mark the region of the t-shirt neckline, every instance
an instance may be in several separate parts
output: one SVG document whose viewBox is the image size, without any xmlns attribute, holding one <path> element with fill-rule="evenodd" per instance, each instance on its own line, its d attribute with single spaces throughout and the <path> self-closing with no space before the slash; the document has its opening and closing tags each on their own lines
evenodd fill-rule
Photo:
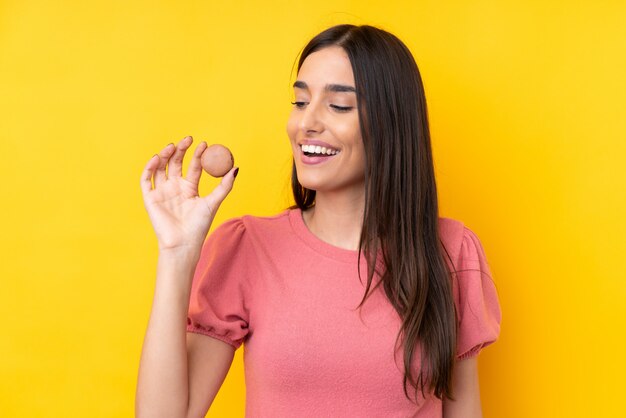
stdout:
<svg viewBox="0 0 626 418">
<path fill-rule="evenodd" d="M 302 210 L 299 208 L 289 209 L 289 219 L 292 227 L 297 236 L 306 243 L 310 247 L 317 252 L 325 256 L 338 261 L 348 263 L 356 263 L 358 259 L 358 250 L 350 250 L 337 247 L 322 240 L 310 231 L 308 227 L 305 223 L 302 214 Z M 363 256 L 361 260 L 365 260 Z"/>
</svg>

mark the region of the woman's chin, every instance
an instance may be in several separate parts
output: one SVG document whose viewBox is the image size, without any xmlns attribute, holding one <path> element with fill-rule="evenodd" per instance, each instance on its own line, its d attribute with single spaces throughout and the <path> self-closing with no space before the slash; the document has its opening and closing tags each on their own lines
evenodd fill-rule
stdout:
<svg viewBox="0 0 626 418">
<path fill-rule="evenodd" d="M 320 187 L 314 184 L 306 183 L 307 184 L 300 182 L 301 185 L 306 189 L 311 190 L 317 192 L 320 190 Z"/>
<path fill-rule="evenodd" d="M 298 176 L 298 182 L 305 188 L 310 190 L 319 191 L 324 189 L 324 185 L 329 182 L 322 179 L 316 178 L 311 178 L 311 176 L 304 176 Z"/>
</svg>

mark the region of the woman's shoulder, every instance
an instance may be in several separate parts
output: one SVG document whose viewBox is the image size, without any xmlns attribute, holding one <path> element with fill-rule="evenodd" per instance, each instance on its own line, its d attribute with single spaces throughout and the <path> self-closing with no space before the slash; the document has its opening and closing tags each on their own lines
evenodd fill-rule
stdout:
<svg viewBox="0 0 626 418">
<path fill-rule="evenodd" d="M 248 214 L 236 217 L 229 218 L 216 227 L 212 234 L 221 235 L 226 235 L 233 234 L 245 236 L 270 235 L 281 232 L 285 227 L 289 226 L 289 219 L 291 208 L 273 215 L 260 216 Z"/>
<path fill-rule="evenodd" d="M 225 220 L 210 233 L 205 243 L 206 251 L 220 247 L 220 251 L 231 252 L 235 251 L 243 257 L 258 253 L 273 254 L 286 254 L 292 252 L 298 242 L 294 234 L 290 218 L 294 216 L 290 208 L 279 213 L 267 216 L 249 215 L 243 215 Z"/>
<path fill-rule="evenodd" d="M 446 217 L 439 217 L 438 221 L 439 237 L 445 249 L 453 259 L 457 259 L 458 253 L 459 255 L 465 231 L 465 226 L 462 221 Z"/>
<path fill-rule="evenodd" d="M 480 259 L 484 258 L 484 252 L 477 234 L 460 220 L 444 217 L 440 217 L 438 222 L 440 239 L 448 255 L 457 263 L 456 267 L 470 259 Z"/>
</svg>

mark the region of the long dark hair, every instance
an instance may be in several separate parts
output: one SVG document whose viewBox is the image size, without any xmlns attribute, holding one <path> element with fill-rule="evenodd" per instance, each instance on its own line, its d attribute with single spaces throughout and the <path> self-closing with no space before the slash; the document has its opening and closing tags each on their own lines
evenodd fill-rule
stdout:
<svg viewBox="0 0 626 418">
<path fill-rule="evenodd" d="M 451 383 L 456 351 L 456 317 L 452 291 L 450 271 L 443 255 L 447 253 L 438 235 L 438 204 L 424 89 L 416 62 L 406 45 L 392 34 L 371 26 L 338 25 L 325 30 L 310 41 L 299 56 L 298 71 L 311 53 L 330 46 L 341 46 L 349 57 L 355 79 L 360 125 L 366 156 L 364 217 L 359 246 L 359 257 L 364 256 L 368 265 L 367 284 L 360 308 L 369 295 L 382 283 L 386 295 L 403 322 L 396 340 L 396 349 L 402 341 L 404 356 L 404 392 L 408 399 L 407 382 L 423 395 L 425 389 L 432 390 L 437 398 L 452 398 Z M 292 188 L 296 205 L 304 211 L 315 204 L 315 192 L 299 184 L 294 163 L 292 171 Z M 421 367 L 416 375 L 411 366 L 418 341 Z M 374 273 L 379 273 L 382 279 L 371 289 Z M 382 271 L 375 266 L 380 253 L 383 261 Z"/>
</svg>

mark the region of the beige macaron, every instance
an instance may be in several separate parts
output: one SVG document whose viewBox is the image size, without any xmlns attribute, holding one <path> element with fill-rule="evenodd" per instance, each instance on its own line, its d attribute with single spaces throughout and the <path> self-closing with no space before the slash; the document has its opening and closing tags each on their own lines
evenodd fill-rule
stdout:
<svg viewBox="0 0 626 418">
<path fill-rule="evenodd" d="M 234 159 L 232 154 L 228 148 L 220 144 L 215 144 L 208 146 L 202 154 L 201 161 L 202 168 L 209 174 L 214 177 L 222 177 L 230 171 L 234 164 Z"/>
</svg>

